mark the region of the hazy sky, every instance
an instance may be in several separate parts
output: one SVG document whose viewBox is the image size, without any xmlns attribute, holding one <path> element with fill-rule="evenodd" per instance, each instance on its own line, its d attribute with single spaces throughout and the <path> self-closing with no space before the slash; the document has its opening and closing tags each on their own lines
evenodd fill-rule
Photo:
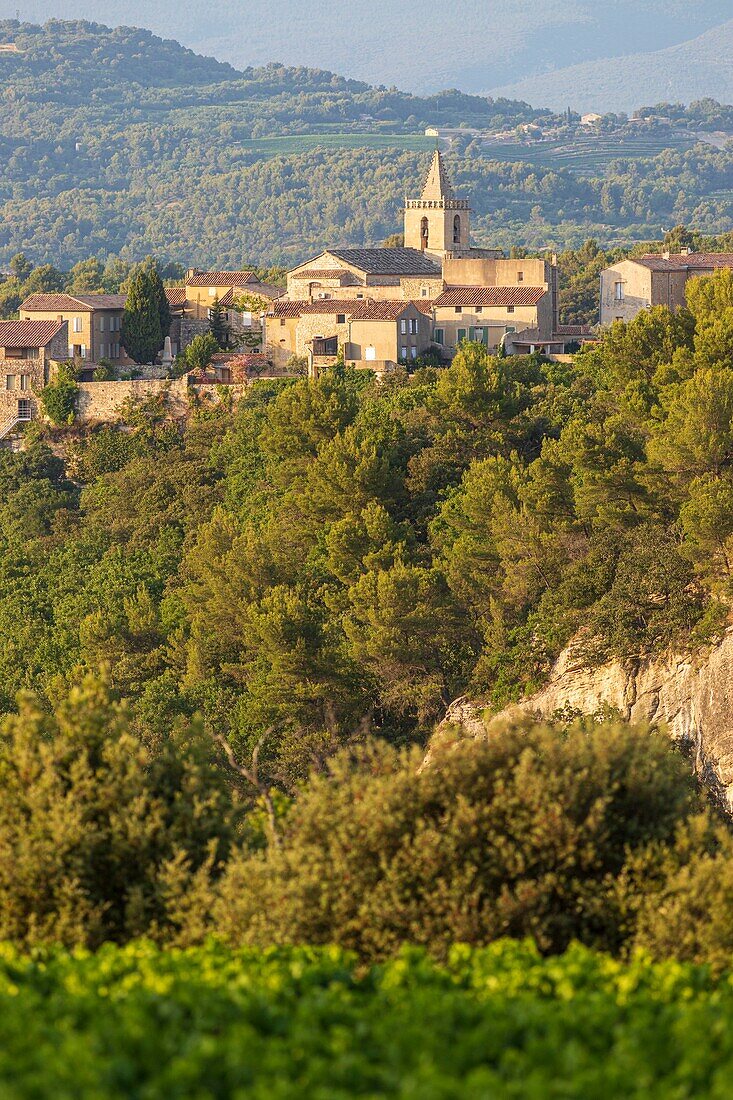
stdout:
<svg viewBox="0 0 733 1100">
<path fill-rule="evenodd" d="M 691 38 L 733 15 L 733 0 L 539 0 L 424 0 L 415 6 L 400 0 L 371 0 L 367 4 L 343 0 L 219 0 L 211 6 L 177 0 L 0 0 L 0 17 L 42 22 L 49 18 L 85 18 L 110 25 L 135 24 L 240 66 L 275 60 L 332 69 L 351 77 L 423 91 L 456 86 L 468 91 L 486 91 L 530 75 L 597 58 L 659 49 Z"/>
</svg>

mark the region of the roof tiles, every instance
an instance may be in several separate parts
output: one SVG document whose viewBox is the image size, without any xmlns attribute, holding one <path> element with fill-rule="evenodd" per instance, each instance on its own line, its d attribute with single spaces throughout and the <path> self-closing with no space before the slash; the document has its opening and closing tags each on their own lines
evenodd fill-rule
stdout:
<svg viewBox="0 0 733 1100">
<path fill-rule="evenodd" d="M 51 341 L 62 329 L 65 323 L 52 320 L 12 320 L 8 321 L 0 321 L 0 348 L 45 348 Z"/>
</svg>

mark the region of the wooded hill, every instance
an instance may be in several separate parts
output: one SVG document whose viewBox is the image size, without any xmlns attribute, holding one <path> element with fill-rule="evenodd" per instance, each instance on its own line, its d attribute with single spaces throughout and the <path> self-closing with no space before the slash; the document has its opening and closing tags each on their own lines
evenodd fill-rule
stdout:
<svg viewBox="0 0 733 1100">
<path fill-rule="evenodd" d="M 731 218 L 731 154 L 697 144 L 667 149 L 658 140 L 655 157 L 630 156 L 603 167 L 602 178 L 532 161 L 532 146 L 519 152 L 526 162 L 496 162 L 471 131 L 560 121 L 521 102 L 472 97 L 455 91 L 425 98 L 351 81 L 328 72 L 275 66 L 240 72 L 143 31 L 55 21 L 40 27 L 7 21 L 0 25 L 0 42 L 15 48 L 0 53 L 0 88 L 5 96 L 0 145 L 4 168 L 0 189 L 0 262 L 20 251 L 66 269 L 91 254 L 140 258 L 153 250 L 163 259 L 226 266 L 295 262 L 329 244 L 378 244 L 399 227 L 399 210 L 406 190 L 420 187 L 431 145 L 425 126 L 469 127 L 454 145 L 450 167 L 456 184 L 475 206 L 475 243 L 559 248 L 595 236 L 602 242 L 659 238 L 670 226 L 684 221 L 710 234 L 726 229 Z"/>
</svg>

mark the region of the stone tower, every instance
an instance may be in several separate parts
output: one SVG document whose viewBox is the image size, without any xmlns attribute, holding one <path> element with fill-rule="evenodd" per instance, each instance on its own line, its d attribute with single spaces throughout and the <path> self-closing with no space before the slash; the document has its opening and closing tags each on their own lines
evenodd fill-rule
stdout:
<svg viewBox="0 0 733 1100">
<path fill-rule="evenodd" d="M 468 201 L 454 197 L 453 191 L 447 175 L 440 150 L 436 149 L 424 188 L 420 199 L 406 199 L 404 214 L 405 246 L 422 250 L 439 258 L 448 253 L 461 253 L 470 249 L 470 206 Z"/>
</svg>

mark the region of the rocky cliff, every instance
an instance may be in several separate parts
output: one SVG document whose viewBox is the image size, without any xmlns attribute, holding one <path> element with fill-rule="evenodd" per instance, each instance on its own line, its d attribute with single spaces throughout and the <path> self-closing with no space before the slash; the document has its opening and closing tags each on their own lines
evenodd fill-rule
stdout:
<svg viewBox="0 0 733 1100">
<path fill-rule="evenodd" d="M 547 685 L 536 694 L 487 722 L 480 706 L 465 699 L 458 700 L 448 712 L 446 723 L 460 726 L 466 736 L 486 736 L 493 722 L 523 714 L 547 719 L 567 710 L 592 715 L 611 707 L 630 722 L 647 722 L 666 727 L 671 737 L 686 746 L 693 757 L 698 774 L 733 810 L 733 630 L 729 630 L 718 645 L 693 655 L 676 654 L 611 662 L 596 668 L 584 666 L 571 649 L 564 652 L 555 665 Z"/>
</svg>

